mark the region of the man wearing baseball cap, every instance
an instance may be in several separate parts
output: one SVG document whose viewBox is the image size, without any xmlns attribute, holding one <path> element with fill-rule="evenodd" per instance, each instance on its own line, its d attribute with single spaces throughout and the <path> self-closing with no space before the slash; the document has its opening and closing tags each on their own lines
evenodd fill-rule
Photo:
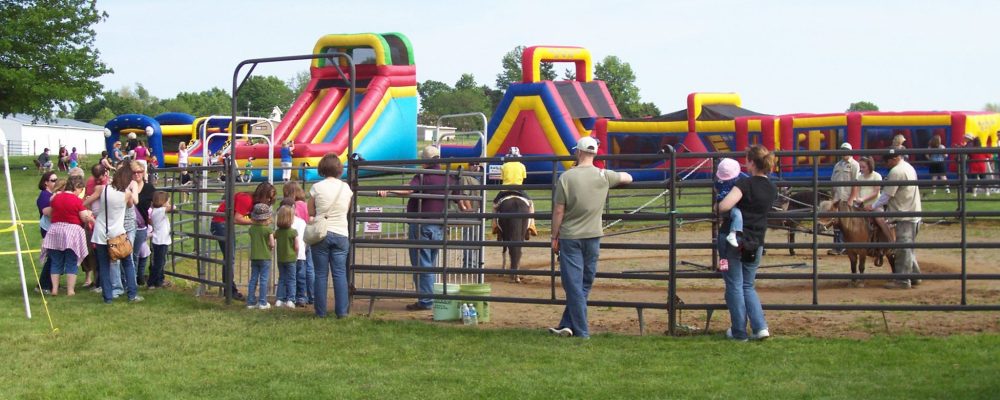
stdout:
<svg viewBox="0 0 1000 400">
<path fill-rule="evenodd" d="M 448 191 L 441 189 L 423 189 L 424 186 L 443 186 L 447 184 L 458 187 L 458 180 L 456 176 L 439 173 L 419 173 L 414 176 L 408 184 L 415 189 L 405 190 L 378 191 L 378 195 L 384 197 L 391 193 L 402 196 L 408 196 L 414 193 L 419 193 L 427 195 L 438 195 L 430 198 L 408 198 L 406 212 L 436 214 L 443 213 L 447 207 L 444 198 Z M 428 223 L 409 223 L 408 240 L 437 241 L 443 240 L 444 226 L 438 221 L 442 218 L 438 216 L 421 217 L 427 219 Z M 440 244 L 435 243 L 423 248 L 410 249 L 409 254 L 411 266 L 416 267 L 431 268 L 436 267 Z M 420 156 L 424 161 L 423 168 L 429 170 L 439 170 L 440 149 L 433 145 L 429 145 L 422 149 Z M 428 295 L 432 293 L 434 280 L 434 273 L 415 273 L 413 279 L 418 293 L 422 295 Z M 417 302 L 407 305 L 406 309 L 410 311 L 431 310 L 434 301 L 428 297 L 420 297 Z M 460 195 L 460 190 L 451 190 L 451 195 Z M 459 201 L 455 200 L 463 211 L 467 211 Z"/>
<path fill-rule="evenodd" d="M 552 248 L 559 256 L 561 279 L 566 299 L 566 307 L 558 327 L 549 328 L 550 333 L 561 336 L 589 337 L 587 314 L 587 299 L 595 278 L 599 253 L 600 239 L 603 234 L 601 217 L 609 189 L 618 185 L 632 183 L 632 177 L 627 173 L 596 168 L 594 161 L 600 143 L 592 137 L 583 137 L 578 140 L 575 150 L 577 165 L 561 175 L 554 188 L 555 194 L 552 215 Z"/>
<path fill-rule="evenodd" d="M 849 154 L 844 154 L 838 162 L 834 166 L 831 177 L 831 181 L 836 182 L 857 182 L 860 172 L 860 164 Z M 853 201 L 857 194 L 857 186 L 837 186 L 832 188 L 832 193 L 833 201 L 841 200 L 853 205 Z M 834 243 L 843 243 L 843 234 L 839 229 L 835 229 L 834 234 Z M 841 248 L 837 248 L 828 250 L 828 255 L 841 255 L 845 253 L 847 249 Z M 845 142 L 838 147 L 842 150 L 853 150 L 853 146 L 848 142 Z"/>
</svg>

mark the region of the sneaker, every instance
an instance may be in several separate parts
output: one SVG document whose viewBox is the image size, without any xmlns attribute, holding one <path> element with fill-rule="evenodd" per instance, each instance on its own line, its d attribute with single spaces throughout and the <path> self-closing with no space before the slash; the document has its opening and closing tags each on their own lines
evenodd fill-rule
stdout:
<svg viewBox="0 0 1000 400">
<path fill-rule="evenodd" d="M 255 305 L 247 305 L 246 308 L 249 309 L 255 309 L 258 307 Z"/>
<path fill-rule="evenodd" d="M 733 336 L 732 330 L 731 328 L 727 328 L 726 333 L 725 331 L 726 338 L 732 340 L 740 342 L 745 342 L 748 340 L 746 339 L 738 339 Z"/>
<path fill-rule="evenodd" d="M 233 299 L 240 301 L 245 300 L 245 296 L 241 293 L 239 292 L 237 292 L 233 294 Z"/>
<path fill-rule="evenodd" d="M 846 250 L 843 250 L 831 249 L 827 251 L 827 255 L 837 256 L 845 254 Z"/>
<path fill-rule="evenodd" d="M 892 281 L 883 286 L 885 287 L 883 288 L 890 289 L 910 289 L 911 285 L 909 281 Z"/>
<path fill-rule="evenodd" d="M 945 191 L 946 194 L 950 194 L 951 193 L 950 188 L 946 188 Z"/>
<path fill-rule="evenodd" d="M 277 300 L 274 305 L 274 306 L 279 308 L 284 307 L 284 304 L 285 302 L 281 300 Z"/>
<path fill-rule="evenodd" d="M 131 303 L 136 303 L 144 301 L 144 298 L 141 296 L 135 296 L 135 297 L 128 300 L 130 304 Z"/>
<path fill-rule="evenodd" d="M 294 302 L 294 307 L 299 308 L 305 308 L 306 306 L 307 305 L 303 302 L 296 302 L 295 304 Z"/>
<path fill-rule="evenodd" d="M 562 328 L 548 328 L 549 333 L 554 335 L 556 336 L 565 337 L 569 337 L 573 336 L 573 332 L 570 328 L 566 327 Z"/>
<path fill-rule="evenodd" d="M 406 306 L 406 310 L 411 311 L 421 311 L 430 310 L 431 308 L 430 306 L 426 306 L 422 305 L 418 302 L 414 302 L 416 303 L 408 304 Z"/>
<path fill-rule="evenodd" d="M 726 236 L 726 240 L 731 246 L 735 247 L 739 247 L 739 244 L 737 238 L 736 232 L 731 232 Z"/>
<path fill-rule="evenodd" d="M 750 338 L 754 340 L 762 340 L 766 339 L 770 337 L 769 330 L 765 328 L 752 335 L 751 336 Z"/>
<path fill-rule="evenodd" d="M 267 302 L 265 302 L 258 305 L 258 309 L 264 310 L 272 308 L 271 307 L 271 305 Z"/>
<path fill-rule="evenodd" d="M 911 287 L 920 285 L 922 282 L 922 280 L 920 279 L 911 279 L 910 282 Z"/>
</svg>

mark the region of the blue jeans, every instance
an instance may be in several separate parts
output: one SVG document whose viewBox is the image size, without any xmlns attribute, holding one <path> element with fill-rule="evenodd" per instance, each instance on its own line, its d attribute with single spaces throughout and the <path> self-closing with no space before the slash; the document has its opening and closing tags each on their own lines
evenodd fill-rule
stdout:
<svg viewBox="0 0 1000 400">
<path fill-rule="evenodd" d="M 307 260 L 297 260 L 296 265 L 296 302 L 301 303 L 309 303 L 313 301 L 312 293 L 315 280 L 315 272 L 312 267 L 311 256 L 311 249 L 307 249 Z"/>
<path fill-rule="evenodd" d="M 276 296 L 278 301 L 287 302 L 293 302 L 296 298 L 296 284 L 297 280 L 296 267 L 296 262 L 290 262 L 284 263 L 278 262 L 279 281 Z"/>
<path fill-rule="evenodd" d="M 125 290 L 130 300 L 135 298 L 137 294 L 137 287 L 135 273 L 135 269 L 130 257 L 126 257 L 119 261 L 111 262 L 107 244 L 97 244 L 96 249 L 97 259 L 99 267 L 101 279 L 102 295 L 105 302 L 110 303 L 113 298 L 113 288 L 116 278 L 118 283 L 121 284 L 121 271 L 117 271 L 118 276 L 115 276 L 115 270 L 119 269 L 119 264 L 124 268 Z"/>
<path fill-rule="evenodd" d="M 732 334 L 735 339 L 746 339 L 750 336 L 746 328 L 748 319 L 753 333 L 755 333 L 767 328 L 767 325 L 760 301 L 755 288 L 755 277 L 763 252 L 763 245 L 756 250 L 756 263 L 742 263 L 739 249 L 730 246 L 725 240 L 720 240 L 718 244 L 720 255 L 728 260 L 729 268 L 723 275 L 725 283 L 725 300 L 730 313 Z"/>
<path fill-rule="evenodd" d="M 76 275 L 78 271 L 77 256 L 75 252 L 69 249 L 63 250 L 54 250 L 51 249 L 47 250 L 48 258 L 51 262 L 50 273 L 52 275 Z"/>
<path fill-rule="evenodd" d="M 163 286 L 164 280 L 164 272 L 166 259 L 166 255 L 168 250 L 168 245 L 152 245 L 152 258 L 153 258 L 150 269 L 150 273 L 147 281 L 148 287 L 159 287 Z"/>
<path fill-rule="evenodd" d="M 145 228 L 138 228 L 135 232 L 133 242 L 132 240 L 133 248 L 132 258 L 137 270 L 137 282 L 143 285 L 146 281 L 146 257 L 139 257 L 139 250 L 143 243 L 147 240 L 148 232 Z"/>
<path fill-rule="evenodd" d="M 561 280 L 566 295 L 566 305 L 558 328 L 571 328 L 573 336 L 585 338 L 589 336 L 587 313 L 587 303 L 590 291 L 595 279 L 600 247 L 600 237 L 587 239 L 559 239 L 559 256 Z"/>
<path fill-rule="evenodd" d="M 440 225 L 424 224 L 409 224 L 408 239 L 413 240 L 442 241 L 443 237 L 443 227 Z M 409 255 L 411 266 L 418 267 L 433 268 L 436 264 L 439 251 L 437 247 L 439 244 L 432 244 L 436 247 L 420 248 L 409 248 Z M 413 278 L 418 294 L 431 294 L 433 290 L 433 285 L 435 278 L 433 273 L 416 273 Z M 418 303 L 422 306 L 429 309 L 434 304 L 431 298 L 419 298 Z"/>
<path fill-rule="evenodd" d="M 731 227 L 729 232 L 743 232 L 743 218 L 741 210 L 737 207 L 733 207 L 730 211 Z"/>
<path fill-rule="evenodd" d="M 349 308 L 349 300 L 347 272 L 347 259 L 349 248 L 349 239 L 344 236 L 329 232 L 324 240 L 311 246 L 312 256 L 315 269 L 315 278 L 313 291 L 315 312 L 318 317 L 325 317 L 327 313 L 327 291 L 328 273 L 332 278 L 334 290 L 335 314 L 338 318 L 347 317 Z"/>
<path fill-rule="evenodd" d="M 271 260 L 251 260 L 251 273 L 248 285 L 247 304 L 249 306 L 259 305 L 262 306 L 267 303 L 267 287 L 269 276 L 269 271 L 271 264 Z M 258 295 L 258 290 L 259 288 L 259 298 Z"/>
</svg>

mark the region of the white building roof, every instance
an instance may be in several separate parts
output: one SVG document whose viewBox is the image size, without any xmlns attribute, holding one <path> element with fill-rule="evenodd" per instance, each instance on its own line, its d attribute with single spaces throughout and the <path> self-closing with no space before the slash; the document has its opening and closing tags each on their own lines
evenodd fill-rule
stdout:
<svg viewBox="0 0 1000 400">
<path fill-rule="evenodd" d="M 104 130 L 103 126 L 96 125 L 71 119 L 61 118 L 53 118 L 47 121 L 43 119 L 36 119 L 35 117 L 25 114 L 15 114 L 4 118 L 7 120 L 13 121 L 25 126 L 43 126 L 66 127 L 70 127 L 82 129 L 99 130 Z"/>
</svg>

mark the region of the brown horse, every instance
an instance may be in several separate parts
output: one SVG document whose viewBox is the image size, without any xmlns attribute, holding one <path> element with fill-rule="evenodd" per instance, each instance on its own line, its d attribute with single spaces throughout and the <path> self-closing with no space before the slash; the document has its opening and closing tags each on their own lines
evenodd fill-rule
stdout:
<svg viewBox="0 0 1000 400">
<path fill-rule="evenodd" d="M 517 242 L 524 241 L 529 239 L 528 228 L 529 217 L 507 217 L 502 215 L 506 213 L 530 213 L 530 207 L 528 199 L 518 195 L 508 195 L 498 200 L 496 213 L 502 214 L 497 218 L 497 227 L 498 233 L 497 237 L 498 241 Z M 501 268 L 506 269 L 506 256 L 509 250 L 511 262 L 511 271 L 516 272 L 519 268 L 522 252 L 522 247 L 517 245 L 503 246 L 502 256 L 503 263 Z M 518 283 L 522 282 L 520 276 L 515 273 L 511 275 L 511 282 Z"/>
<path fill-rule="evenodd" d="M 822 218 L 820 222 L 828 227 L 833 227 L 841 230 L 844 236 L 844 243 L 890 243 L 895 241 L 895 233 L 880 221 L 874 221 L 869 224 L 868 218 L 860 217 L 835 217 L 830 219 Z M 895 271 L 895 261 L 893 251 L 882 248 L 849 248 L 846 252 L 850 260 L 852 274 L 864 274 L 867 256 L 873 257 L 875 266 L 881 266 L 883 255 L 889 262 L 891 269 Z M 824 211 L 852 212 L 861 210 L 849 205 L 847 201 L 837 200 L 821 202 L 820 208 Z M 864 281 L 852 278 L 851 287 L 864 287 Z"/>
</svg>

